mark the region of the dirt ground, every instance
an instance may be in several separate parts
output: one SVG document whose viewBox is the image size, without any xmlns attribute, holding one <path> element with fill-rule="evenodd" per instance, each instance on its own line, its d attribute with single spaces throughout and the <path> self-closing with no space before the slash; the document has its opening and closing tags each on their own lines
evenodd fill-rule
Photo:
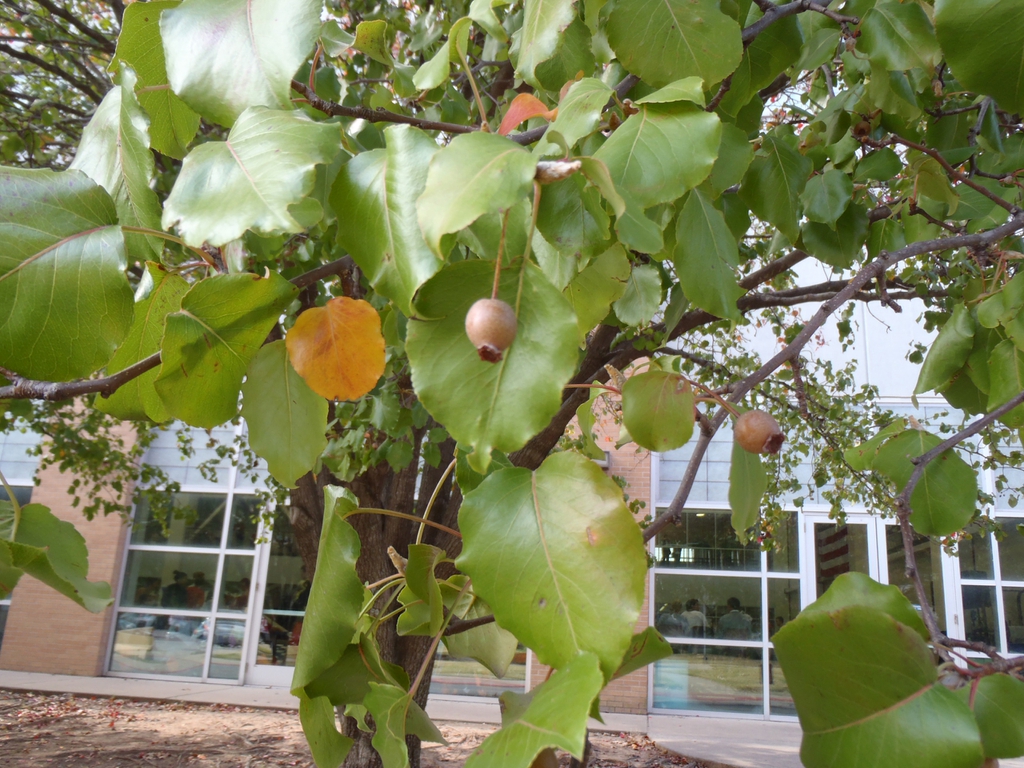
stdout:
<svg viewBox="0 0 1024 768">
<path fill-rule="evenodd" d="M 295 712 L 168 702 L 156 702 L 20 693 L 0 690 L 0 764 L 6 768 L 144 766 L 206 768 L 256 768 L 313 765 Z M 591 768 L 705 768 L 703 764 L 663 751 L 643 735 L 593 733 Z M 449 745 L 425 745 L 422 768 L 457 768 L 494 728 L 474 724 L 440 723 Z M 562 755 L 562 765 L 568 765 L 568 755 Z"/>
</svg>

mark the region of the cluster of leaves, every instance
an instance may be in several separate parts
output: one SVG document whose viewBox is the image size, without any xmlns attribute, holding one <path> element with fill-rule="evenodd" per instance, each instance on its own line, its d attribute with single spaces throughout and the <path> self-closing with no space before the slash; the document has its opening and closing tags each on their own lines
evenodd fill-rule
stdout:
<svg viewBox="0 0 1024 768">
<path fill-rule="evenodd" d="M 3 168 L 0 186 L 0 366 L 9 380 L 0 397 L 52 399 L 98 393 L 91 407 L 119 419 L 204 428 L 244 417 L 250 446 L 283 489 L 329 472 L 354 491 L 378 468 L 411 489 L 420 463 L 438 471 L 412 538 L 390 542 L 395 573 L 360 579 L 360 564 L 383 555 L 360 538 L 355 516 L 413 517 L 328 485 L 316 568 L 293 686 L 317 765 L 337 766 L 365 739 L 386 768 L 410 763 L 407 737 L 440 738 L 421 708 L 430 662 L 439 643 L 502 674 L 520 641 L 555 671 L 527 697 L 507 696 L 504 727 L 485 741 L 469 763 L 525 768 L 552 747 L 583 757 L 587 721 L 607 683 L 670 652 L 653 629 L 633 637 L 647 580 L 645 543 L 681 512 L 688 488 L 642 530 L 617 485 L 594 464 L 592 387 L 611 393 L 627 439 L 652 452 L 694 443 L 694 463 L 729 415 L 756 403 L 777 412 L 816 454 L 814 483 L 838 510 L 852 497 L 893 505 L 907 531 L 954 538 L 977 516 L 976 472 L 947 441 L 873 409 L 873 391 L 855 389 L 851 371 L 799 357 L 828 317 L 850 301 L 925 301 L 942 332 L 924 362 L 918 391 L 937 390 L 984 427 L 1024 427 L 1024 382 L 1016 328 L 1024 300 L 1014 265 L 1021 249 L 1024 85 L 1002 73 L 1024 67 L 1024 12 L 1017 0 L 848 0 L 843 4 L 757 0 L 535 0 L 327 9 L 317 0 L 160 0 L 127 6 L 109 71 L 113 81 L 86 127 L 68 170 Z M 779 634 L 779 651 L 805 730 L 806 765 L 902 765 L 919 753 L 953 768 L 1024 749 L 989 737 L 997 713 L 1021 697 L 1013 663 L 950 673 L 970 681 L 966 704 L 935 683 L 949 643 L 883 589 L 843 583 Z M 38 523 L 48 511 L 11 506 L 5 574 L 38 573 L 83 601 L 82 560 L 71 533 Z M 735 445 L 729 496 L 738 537 L 771 534 L 782 508 L 764 494 L 790 492 L 798 450 L 773 467 Z M 463 330 L 468 308 L 488 296 L 514 307 L 518 333 L 500 363 L 483 362 Z M 882 669 L 850 665 L 865 694 L 848 705 L 849 680 L 831 667 L 851 643 L 870 660 L 876 645 L 890 649 Z M 786 344 L 766 363 L 743 351 L 737 328 L 754 318 Z M 423 643 L 417 668 L 395 665 L 379 643 L 386 630 Z M 549 453 L 577 415 L 582 449 Z M 457 489 L 443 522 L 429 516 L 453 473 Z M 49 572 L 36 568 L 37 528 L 50 530 Z M 799 284 L 801 261 L 831 270 L 826 283 Z M 424 541 L 427 527 L 450 536 L 446 549 Z M 784 310 L 807 302 L 821 305 L 810 319 Z M 353 728 L 339 732 L 333 707 L 343 707 Z M 898 746 L 877 737 L 877 729 L 904 734 Z M 906 730 L 906 721 L 950 723 Z M 644 357 L 647 370 L 618 373 Z"/>
</svg>

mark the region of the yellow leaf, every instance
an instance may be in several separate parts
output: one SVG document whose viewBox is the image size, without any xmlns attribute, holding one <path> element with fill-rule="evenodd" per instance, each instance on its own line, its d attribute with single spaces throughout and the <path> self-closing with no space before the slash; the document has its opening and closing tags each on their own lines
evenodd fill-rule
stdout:
<svg viewBox="0 0 1024 768">
<path fill-rule="evenodd" d="M 371 391 L 383 373 L 385 365 L 385 343 L 382 335 L 380 317 L 374 308 L 365 301 L 343 297 L 331 299 L 324 307 L 315 307 L 301 314 L 287 336 L 286 345 L 292 365 L 314 392 L 330 400 L 354 400 Z"/>
</svg>

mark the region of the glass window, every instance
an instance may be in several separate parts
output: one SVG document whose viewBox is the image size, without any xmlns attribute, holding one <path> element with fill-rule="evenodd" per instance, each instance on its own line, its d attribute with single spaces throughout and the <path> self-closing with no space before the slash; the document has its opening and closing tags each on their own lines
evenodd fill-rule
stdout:
<svg viewBox="0 0 1024 768">
<path fill-rule="evenodd" d="M 435 659 L 430 688 L 431 694 L 486 696 L 495 698 L 506 690 L 523 691 L 525 687 L 525 671 L 526 651 L 524 646 L 519 646 L 511 664 L 503 678 L 497 678 L 485 667 L 475 660 L 450 656 L 446 648 L 442 645 L 438 649 Z"/>
<path fill-rule="evenodd" d="M 144 499 L 136 508 L 131 540 L 131 544 L 146 544 L 197 547 L 220 547 L 227 497 L 223 495 L 180 493 L 173 497 L 173 512 L 168 520 L 162 521 L 150 507 L 148 500 Z M 167 524 L 166 530 L 162 522 Z"/>
<path fill-rule="evenodd" d="M 995 602 L 996 592 L 994 586 L 963 586 L 962 591 L 965 626 L 965 636 L 967 640 L 983 642 L 993 646 L 998 645 L 997 638 L 995 611 Z"/>
<path fill-rule="evenodd" d="M 142 551 L 134 550 L 129 553 L 125 571 L 120 605 L 134 607 L 155 607 L 198 611 L 211 609 L 213 586 L 211 582 L 216 573 L 218 556 L 214 554 L 203 554 L 166 551 Z"/>
<path fill-rule="evenodd" d="M 678 523 L 668 526 L 656 537 L 655 548 L 656 566 L 664 568 L 687 568 L 691 569 L 761 571 L 761 555 L 759 547 L 755 542 L 741 545 L 731 525 L 731 512 L 700 512 L 686 511 Z"/>
<path fill-rule="evenodd" d="M 655 662 L 653 700 L 655 709 L 695 710 L 763 714 L 762 649 L 703 645 L 673 645 L 673 656 Z"/>
<path fill-rule="evenodd" d="M 852 524 L 816 523 L 814 527 L 815 568 L 816 572 L 817 596 L 821 596 L 839 575 L 850 572 L 869 573 L 867 524 Z"/>
<path fill-rule="evenodd" d="M 1024 518 L 1001 518 L 997 520 L 1006 536 L 998 544 L 1002 580 L 1010 581 L 1024 581 L 1024 534 L 1019 526 L 1024 526 Z"/>
<path fill-rule="evenodd" d="M 12 486 L 11 490 L 13 491 L 14 497 L 17 501 L 20 507 L 29 504 L 32 496 L 32 486 Z M 10 498 L 4 487 L 0 486 L 0 501 L 6 501 Z"/>
<path fill-rule="evenodd" d="M 228 532 L 227 549 L 254 549 L 261 508 L 257 496 L 234 495 L 233 499 L 231 517 Z"/>
<path fill-rule="evenodd" d="M 246 612 L 248 608 L 249 596 L 251 585 L 254 557 L 241 555 L 225 555 L 218 606 L 218 612 Z"/>
<path fill-rule="evenodd" d="M 10 606 L 9 603 L 0 603 L 0 648 L 2 648 L 5 627 Z"/>
<path fill-rule="evenodd" d="M 1003 608 L 1005 616 L 1007 643 L 1007 651 L 1011 653 L 1024 653 L 1024 588 L 1012 587 L 1003 587 Z"/>
<path fill-rule="evenodd" d="M 799 579 L 789 579 L 769 578 L 768 583 L 768 633 L 770 637 L 787 623 L 796 617 L 801 609 L 801 592 Z"/>
<path fill-rule="evenodd" d="M 958 546 L 958 554 L 962 579 L 994 579 L 994 571 L 992 562 L 991 539 L 990 535 L 980 530 L 977 525 L 971 525 L 965 531 L 970 534 L 971 538 L 962 540 Z"/>
<path fill-rule="evenodd" d="M 720 576 L 697 576 L 658 573 L 655 577 L 656 628 L 668 638 L 700 637 L 755 641 L 761 641 L 761 583 L 759 578 Z"/>
<path fill-rule="evenodd" d="M 199 678 L 202 674 L 206 650 L 206 641 L 204 625 L 208 620 L 196 617 L 184 617 L 121 612 L 118 616 L 110 669 L 116 672 L 163 674 Z"/>
<path fill-rule="evenodd" d="M 261 621 L 256 663 L 263 665 L 275 665 L 294 666 L 310 586 L 301 557 L 295 543 L 290 522 L 286 513 L 278 511 L 275 515 Z"/>
<path fill-rule="evenodd" d="M 797 712 L 780 664 L 774 650 L 769 650 L 769 687 L 770 709 L 772 715 L 796 716 Z"/>
<path fill-rule="evenodd" d="M 946 632 L 945 598 L 942 578 L 941 543 L 916 533 L 914 537 L 917 566 L 927 593 L 927 598 L 935 609 L 941 631 Z M 920 604 L 916 589 L 911 580 L 906 574 L 905 561 L 905 550 L 899 525 L 886 525 L 885 529 L 888 566 L 888 583 L 897 586 L 901 592 L 915 607 L 920 614 Z"/>
<path fill-rule="evenodd" d="M 238 679 L 245 633 L 245 621 L 217 619 L 214 624 L 213 644 L 209 672 L 209 677 L 221 679 Z M 206 620 L 204 627 L 208 626 L 210 620 Z"/>
<path fill-rule="evenodd" d="M 787 516 L 784 523 L 780 524 L 774 532 L 775 547 L 767 553 L 768 564 L 768 570 L 772 572 L 799 573 L 800 571 L 798 523 L 797 514 L 793 513 Z"/>
</svg>

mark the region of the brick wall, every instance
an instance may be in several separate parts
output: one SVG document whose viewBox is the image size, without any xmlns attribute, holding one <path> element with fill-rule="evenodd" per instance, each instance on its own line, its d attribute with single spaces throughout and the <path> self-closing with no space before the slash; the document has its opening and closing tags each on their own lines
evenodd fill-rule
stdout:
<svg viewBox="0 0 1024 768">
<path fill-rule="evenodd" d="M 109 608 L 101 614 L 93 614 L 28 575 L 22 577 L 13 593 L 0 655 L 0 668 L 24 671 L 81 675 L 100 675 L 103 671 L 113 610 Z M 38 473 L 39 484 L 33 491 L 31 502 L 45 505 L 60 519 L 71 522 L 85 538 L 89 554 L 89 579 L 110 582 L 116 592 L 127 528 L 118 514 L 86 521 L 80 510 L 71 506 L 72 497 L 66 493 L 73 478 L 52 466 Z M 125 440 L 131 440 L 130 430 L 126 427 Z"/>
<path fill-rule="evenodd" d="M 647 505 L 640 515 L 652 512 L 651 477 L 651 454 L 646 451 L 638 451 L 635 444 L 629 444 L 618 451 L 614 447 L 616 427 L 605 424 L 594 430 L 598 433 L 598 444 L 604 449 L 610 451 L 609 474 L 625 478 L 627 482 L 625 492 L 630 499 L 642 499 Z M 612 682 L 603 691 L 601 697 L 601 710 L 608 713 L 647 714 L 648 670 L 644 668 Z M 542 684 L 549 674 L 549 668 L 537 662 L 534 656 L 531 660 L 530 689 Z M 635 627 L 636 632 L 643 631 L 649 624 L 649 593 L 645 589 L 645 599 Z"/>
</svg>

